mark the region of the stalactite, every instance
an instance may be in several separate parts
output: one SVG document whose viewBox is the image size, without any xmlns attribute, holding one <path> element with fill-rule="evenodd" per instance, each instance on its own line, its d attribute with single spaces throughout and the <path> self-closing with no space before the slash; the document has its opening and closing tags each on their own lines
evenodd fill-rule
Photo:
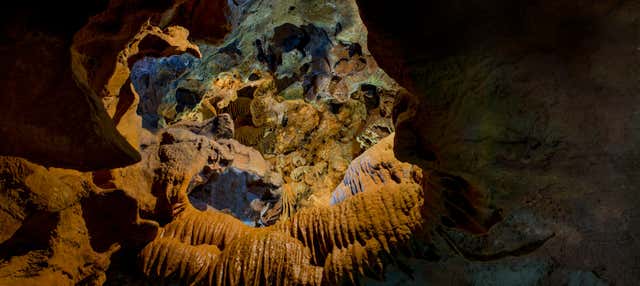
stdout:
<svg viewBox="0 0 640 286">
<path fill-rule="evenodd" d="M 280 199 L 282 211 L 280 217 L 281 220 L 285 220 L 293 216 L 296 212 L 296 198 L 294 190 L 290 187 L 286 187 L 282 189 L 281 199 Z"/>
<path fill-rule="evenodd" d="M 422 173 L 420 169 L 413 165 L 397 160 L 393 152 L 395 132 L 388 136 L 356 158 L 350 164 L 341 183 L 334 189 L 331 199 L 331 204 L 339 204 L 347 198 L 366 191 L 374 190 L 386 185 L 409 184 L 413 183 L 420 184 L 422 180 Z"/>
<path fill-rule="evenodd" d="M 235 123 L 236 122 L 240 121 L 244 122 L 251 123 L 251 112 L 250 107 L 252 99 L 244 97 L 239 97 L 234 101 L 230 102 L 228 106 L 222 110 L 225 113 L 229 113 L 232 117 Z"/>
<path fill-rule="evenodd" d="M 299 241 L 283 233 L 273 231 L 269 229 L 259 229 L 247 233 L 224 250 L 217 265 L 215 271 L 217 278 L 211 285 L 318 285 L 322 276 L 322 267 L 310 265 L 311 254 L 308 249 Z"/>
<path fill-rule="evenodd" d="M 144 248 L 141 253 L 141 266 L 145 275 L 163 280 L 174 279 L 184 284 L 191 285 L 196 284 L 206 278 L 211 276 L 214 271 L 215 263 L 220 251 L 216 246 L 205 244 L 193 246 L 172 238 L 161 238 L 153 241 Z"/>
<path fill-rule="evenodd" d="M 254 146 L 258 145 L 261 141 L 264 135 L 264 128 L 260 128 L 251 126 L 243 126 L 235 130 L 235 139 L 244 145 L 250 146 Z"/>
<path fill-rule="evenodd" d="M 380 273 L 383 266 L 381 257 L 406 247 L 413 234 L 420 231 L 424 222 L 421 213 L 423 194 L 421 187 L 414 184 L 400 184 L 362 193 L 349 198 L 339 205 L 330 207 L 313 207 L 302 210 L 273 226 L 264 228 L 251 228 L 229 215 L 214 211 L 198 211 L 189 205 L 163 228 L 159 236 L 140 253 L 144 273 L 149 277 L 157 277 L 176 280 L 187 284 L 196 282 L 208 285 L 333 285 L 338 282 L 355 283 L 359 277 Z"/>
<path fill-rule="evenodd" d="M 301 210 L 290 219 L 276 226 L 296 238 L 302 241 L 304 245 L 310 248 L 315 262 L 320 264 L 334 248 L 344 248 L 355 242 L 363 243 L 368 240 L 376 239 L 387 253 L 396 246 L 408 242 L 413 232 L 419 229 L 422 223 L 421 210 L 423 204 L 422 189 L 416 185 L 399 185 L 401 186 L 385 187 L 375 191 L 365 192 L 349 198 L 341 204 L 330 208 L 315 207 Z"/>
<path fill-rule="evenodd" d="M 237 219 L 230 215 L 221 212 L 208 210 L 209 211 L 199 211 L 190 206 L 176 217 L 174 221 L 166 225 L 161 233 L 160 237 L 174 238 L 184 243 L 188 243 L 192 245 L 198 245 L 205 244 L 214 245 L 222 249 L 238 237 L 249 231 L 250 228 Z"/>
<path fill-rule="evenodd" d="M 344 248 L 335 249 L 330 253 L 325 261 L 323 277 L 322 281 L 324 285 L 331 285 L 358 284 L 358 276 L 364 276 L 377 274 L 379 277 L 383 272 L 383 263 L 380 257 L 381 245 L 374 239 L 368 241 L 363 245 L 356 241 L 352 244 Z"/>
</svg>

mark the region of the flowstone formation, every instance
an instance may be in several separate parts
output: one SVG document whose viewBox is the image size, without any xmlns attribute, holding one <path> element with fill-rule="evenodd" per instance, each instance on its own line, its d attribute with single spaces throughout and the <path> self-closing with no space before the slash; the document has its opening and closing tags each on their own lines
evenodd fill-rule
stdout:
<svg viewBox="0 0 640 286">
<path fill-rule="evenodd" d="M 383 72 L 368 53 L 362 25 L 353 2 L 314 3 L 289 1 L 268 4 L 258 1 L 247 1 L 233 8 L 238 21 L 223 43 L 198 42 L 202 59 L 182 55 L 158 60 L 144 58 L 134 65 L 132 81 L 142 99 L 138 114 L 143 116 L 143 126 L 162 137 L 160 146 L 175 128 L 188 129 L 195 134 L 221 124 L 208 124 L 230 116 L 233 139 L 212 138 L 216 143 L 233 142 L 234 157 L 238 157 L 239 148 L 255 155 L 236 165 L 237 159 L 224 159 L 219 169 L 208 167 L 200 170 L 198 160 L 179 150 L 175 139 L 168 140 L 176 151 L 159 153 L 165 160 L 156 171 L 153 192 L 158 199 L 155 209 L 167 223 L 156 238 L 139 255 L 146 279 L 210 285 L 260 284 L 327 285 L 358 282 L 365 276 L 379 277 L 384 265 L 393 264 L 392 253 L 412 251 L 412 236 L 425 228 L 420 169 L 397 161 L 392 153 L 393 131 L 392 115 L 395 99 L 406 92 Z M 389 181 L 376 181 L 359 190 L 367 193 L 341 202 L 331 201 L 331 193 L 340 181 L 357 180 L 361 176 L 364 182 L 374 175 Z M 349 166 L 351 161 L 363 152 L 377 164 L 363 173 Z M 209 145 L 198 141 L 198 150 Z M 197 169 L 183 169 L 186 164 Z"/>
<path fill-rule="evenodd" d="M 5 89 L 0 102 L 0 285 L 573 285 L 628 284 L 638 276 L 637 270 L 612 264 L 637 265 L 633 230 L 636 220 L 633 171 L 637 171 L 632 108 L 638 86 L 633 65 L 616 65 L 634 53 L 639 6 L 632 1 L 539 2 L 472 1 L 466 4 L 434 0 L 398 5 L 381 1 L 233 0 L 114 0 L 79 3 L 80 14 L 63 5 L 43 5 L 52 12 L 35 12 L 26 2 L 3 23 L 2 62 L 7 67 L 0 83 Z M 599 188 L 618 186 L 626 191 L 605 197 Z M 617 96 L 604 104 L 599 100 L 606 92 Z M 605 111 L 622 111 L 631 121 L 612 115 Z M 623 253 L 614 252 L 616 242 L 626 247 Z M 47 25 L 33 24 L 31 18 L 45 20 Z M 604 231 L 626 235 L 620 240 Z M 390 21 L 389 14 L 403 15 Z"/>
<path fill-rule="evenodd" d="M 170 158 L 162 164 L 156 195 L 167 203 L 162 203 L 162 207 L 171 218 L 169 223 L 162 228 L 156 238 L 141 251 L 140 258 L 143 272 L 155 281 L 178 281 L 184 284 L 225 285 L 257 284 L 294 285 L 329 285 L 358 282 L 361 276 L 375 274 L 388 262 L 393 253 L 410 250 L 412 235 L 421 231 L 425 220 L 422 216 L 422 190 L 419 183 L 419 176 L 395 186 L 384 186 L 343 202 L 339 205 L 327 208 L 322 206 L 305 208 L 269 227 L 263 228 L 252 228 L 230 215 L 213 209 L 202 211 L 196 210 L 187 202 L 186 193 L 193 183 L 186 179 L 183 166 L 196 159 L 189 156 L 185 159 L 168 154 Z M 192 169 L 185 174 L 194 175 L 198 170 Z"/>
<path fill-rule="evenodd" d="M 0 280 L 6 285 L 103 285 L 167 283 L 218 285 L 260 284 L 281 285 L 326 285 L 358 283 L 365 275 L 382 279 L 383 267 L 395 263 L 394 254 L 413 252 L 414 236 L 427 230 L 420 169 L 398 162 L 389 152 L 394 128 L 391 118 L 395 98 L 406 92 L 380 70 L 367 50 L 366 35 L 354 2 L 262 1 L 171 1 L 159 3 L 113 1 L 68 39 L 70 66 L 65 76 L 74 80 L 84 99 L 90 101 L 100 118 L 94 121 L 112 128 L 98 135 L 109 138 L 111 132 L 129 155 L 128 161 L 115 157 L 107 164 L 76 160 L 57 155 L 39 162 L 55 166 L 73 167 L 87 172 L 43 167 L 17 157 L 2 157 L 0 259 Z M 340 202 L 330 202 L 332 191 L 344 178 L 352 160 L 361 154 L 386 167 L 403 165 L 401 178 L 388 185 L 383 182 Z M 388 170 L 368 169 L 365 175 L 352 170 L 349 181 L 358 176 L 389 176 Z M 3 152 L 21 155 L 25 150 L 5 148 Z M 383 147 L 374 148 L 386 136 Z"/>
</svg>

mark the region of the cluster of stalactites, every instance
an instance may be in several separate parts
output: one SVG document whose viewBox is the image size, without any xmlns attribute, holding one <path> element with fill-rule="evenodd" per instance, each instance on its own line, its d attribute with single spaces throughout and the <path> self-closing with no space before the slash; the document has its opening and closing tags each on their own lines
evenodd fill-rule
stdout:
<svg viewBox="0 0 640 286">
<path fill-rule="evenodd" d="M 305 209 L 271 227 L 261 228 L 251 228 L 229 215 L 214 211 L 201 212 L 189 206 L 175 217 L 173 221 L 165 226 L 155 240 L 144 248 L 140 255 L 142 269 L 147 276 L 154 279 L 177 281 L 184 284 L 225 285 L 333 285 L 345 282 L 355 283 L 359 277 L 382 273 L 384 257 L 399 249 L 403 249 L 409 244 L 412 234 L 420 230 L 423 222 L 421 211 L 423 203 L 423 192 L 419 186 L 406 184 L 362 193 L 349 198 L 339 205 L 328 207 L 314 207 Z"/>
</svg>

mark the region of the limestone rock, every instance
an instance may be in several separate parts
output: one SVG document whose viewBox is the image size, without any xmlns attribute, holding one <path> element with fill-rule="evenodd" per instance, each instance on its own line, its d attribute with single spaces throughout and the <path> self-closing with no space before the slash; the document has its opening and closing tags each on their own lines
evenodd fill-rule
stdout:
<svg viewBox="0 0 640 286">
<path fill-rule="evenodd" d="M 0 81 L 7 92 L 0 99 L 0 156 L 0 163 L 0 284 L 18 285 L 275 284 L 330 285 L 387 283 L 409 285 L 517 285 L 632 284 L 638 275 L 635 255 L 638 219 L 635 173 L 638 169 L 637 98 L 636 25 L 640 6 L 634 1 L 495 1 L 390 3 L 383 1 L 221 0 L 111 1 L 78 3 L 81 13 L 72 13 L 67 4 L 18 3 L 20 10 L 3 15 L 2 63 L 7 67 Z"/>
<path fill-rule="evenodd" d="M 3 66 L 0 84 L 5 91 L 0 97 L 0 141 L 0 154 L 4 155 L 25 157 L 34 162 L 48 166 L 72 168 L 80 170 L 91 170 L 123 166 L 140 160 L 140 156 L 117 130 L 97 98 L 90 96 L 78 87 L 72 78 L 68 43 L 72 35 L 68 33 L 37 33 L 37 31 L 18 31 L 16 35 L 11 35 L 11 44 L 3 44 L 3 52 L 0 60 Z M 39 17 L 35 15 L 26 19 Z M 38 137 L 44 140 L 33 140 Z"/>
<path fill-rule="evenodd" d="M 131 81 L 139 95 L 142 96 L 138 107 L 137 112 L 142 118 L 144 128 L 151 130 L 155 130 L 162 127 L 158 125 L 160 119 L 158 115 L 160 106 L 164 95 L 170 91 L 173 82 L 187 70 L 200 60 L 194 57 L 190 54 L 181 54 L 163 58 L 159 58 L 147 57 L 136 61 L 131 69 Z"/>
<path fill-rule="evenodd" d="M 396 159 L 393 152 L 393 148 L 394 134 L 391 134 L 358 157 L 351 162 L 343 180 L 336 188 L 333 192 L 331 198 L 331 204 L 338 204 L 347 198 L 362 192 L 375 190 L 387 186 L 393 186 L 401 184 L 413 184 L 420 185 L 422 181 L 420 169 L 410 164 L 401 162 Z"/>
<path fill-rule="evenodd" d="M 7 48 L 2 60 L 7 72 L 2 85 L 7 91 L 1 99 L 2 106 L 8 108 L 2 112 L 2 122 L 15 122 L 0 129 L 3 138 L 12 138 L 1 145 L 1 154 L 23 156 L 42 164 L 86 170 L 119 167 L 141 160 L 136 150 L 138 144 L 137 139 L 136 96 L 127 83 L 129 64 L 127 60 L 135 53 L 122 52 L 149 19 L 155 25 L 165 26 L 173 19 L 178 22 L 182 14 L 172 12 L 194 4 L 190 1 L 172 1 L 160 3 L 148 3 L 113 0 L 108 4 L 88 3 L 80 6 L 81 13 L 69 13 L 75 10 L 63 5 L 48 5 L 36 12 L 26 5 L 21 5 L 14 15 L 24 14 L 22 18 L 11 16 L 6 28 L 16 27 L 9 38 L 17 44 Z M 142 54 L 158 56 L 188 50 L 194 52 L 198 47 L 179 44 L 175 39 L 186 39 L 186 30 L 169 27 L 165 36 L 155 32 L 142 43 Z M 223 25 L 227 19 L 223 16 L 227 1 L 208 1 L 206 9 L 200 10 L 198 19 L 189 24 L 199 24 L 204 21 L 210 25 Z M 48 28 L 48 24 L 31 26 L 26 24 L 24 19 L 50 19 L 63 24 L 57 29 Z M 102 96 L 122 96 L 123 100 L 102 102 L 107 106 L 107 114 L 99 102 Z M 222 39 L 227 30 L 224 28 L 206 36 Z M 108 10 L 93 17 L 82 30 L 79 23 L 85 23 L 89 16 L 99 12 L 104 8 Z M 33 142 L 25 144 L 29 138 L 52 138 L 47 142 Z M 173 49 L 162 46 L 164 41 L 168 42 Z M 24 113 L 24 106 L 29 106 L 30 112 Z M 49 15 L 55 14 L 58 20 L 53 20 Z M 40 87 L 34 88 L 33 82 L 38 82 Z M 63 106 L 62 110 L 51 106 Z"/>
<path fill-rule="evenodd" d="M 172 128 L 182 128 L 187 129 L 194 133 L 199 135 L 203 135 L 213 140 L 224 139 L 230 139 L 234 138 L 234 126 L 232 118 L 229 114 L 222 114 L 202 122 L 192 121 L 181 121 L 176 124 L 172 125 Z"/>
<path fill-rule="evenodd" d="M 212 207 L 218 210 L 228 210 L 236 217 L 253 226 L 258 221 L 262 212 L 269 210 L 280 197 L 278 189 L 282 184 L 282 179 L 279 174 L 272 171 L 269 163 L 263 159 L 262 155 L 255 149 L 241 145 L 236 140 L 219 140 L 220 144 L 227 147 L 233 155 L 232 161 L 222 170 L 209 174 L 209 179 L 196 189 L 192 190 L 189 195 L 190 200 L 195 207 L 202 210 Z"/>
<path fill-rule="evenodd" d="M 189 68 L 171 83 L 158 108 L 157 119 L 163 127 L 178 124 L 182 121 L 203 121 L 217 114 L 229 113 L 234 121 L 235 139 L 262 152 L 269 161 L 278 166 L 276 170 L 286 182 L 299 181 L 303 176 L 306 183 L 315 185 L 316 193 L 326 198 L 342 178 L 349 161 L 393 131 L 391 108 L 401 88 L 378 67 L 368 50 L 363 26 L 353 1 L 331 1 L 324 3 L 303 3 L 299 1 L 288 2 L 284 0 L 269 6 L 260 1 L 241 1 L 230 6 L 234 21 L 230 35 L 221 43 L 200 43 L 199 47 L 203 56 L 202 60 Z M 307 162 L 318 162 L 317 166 L 303 167 L 277 163 L 291 162 L 289 154 L 302 151 Z M 141 90 L 143 97 L 154 97 L 154 91 Z"/>
<path fill-rule="evenodd" d="M 59 169 L 50 171 L 43 167 L 29 162 L 23 159 L 14 157 L 0 157 L 0 171 L 2 179 L 0 187 L 2 191 L 1 195 L 2 232 L 0 236 L 0 243 L 4 242 L 14 235 L 21 227 L 26 220 L 38 213 L 57 213 L 76 204 L 89 193 L 90 189 L 82 184 L 81 173 Z"/>
<path fill-rule="evenodd" d="M 402 186 L 371 191 L 349 199 L 340 205 L 329 208 L 319 207 L 306 209 L 275 226 L 261 229 L 249 228 L 229 215 L 211 210 L 200 212 L 188 206 L 179 212 L 172 222 L 166 225 L 157 239 L 143 249 L 140 255 L 144 272 L 147 276 L 170 281 L 178 281 L 186 279 L 191 282 L 209 285 L 233 285 L 239 283 L 265 283 L 270 280 L 276 283 L 289 283 L 311 285 L 342 283 L 355 283 L 357 275 L 366 275 L 376 269 L 382 268 L 384 264 L 379 258 L 383 254 L 389 255 L 404 248 L 408 242 L 412 232 L 419 230 L 423 223 L 420 209 L 422 205 L 420 186 L 402 185 Z M 350 237 L 347 233 L 359 233 L 359 238 L 367 241 L 364 245 L 358 242 L 356 237 Z M 204 259 L 204 264 L 192 263 L 197 259 Z M 385 218 L 368 221 L 364 217 Z M 182 264 L 180 273 L 174 271 Z M 318 236 L 326 239 L 317 240 Z M 388 209 L 385 205 L 394 206 Z"/>
<path fill-rule="evenodd" d="M 108 191 L 102 190 L 90 183 L 88 174 L 64 169 L 48 169 L 19 158 L 11 157 L 0 157 L 0 172 L 3 178 L 0 182 L 0 220 L 2 227 L 0 234 L 0 278 L 5 285 L 29 285 L 44 284 L 63 285 L 83 282 L 98 286 L 106 280 L 105 274 L 110 262 L 110 256 L 122 246 L 144 245 L 154 237 L 157 231 L 157 224 L 140 219 L 136 200 L 117 190 Z"/>
<path fill-rule="evenodd" d="M 126 47 L 114 58 L 114 62 L 105 67 L 98 67 L 106 70 L 91 70 L 97 68 L 88 64 L 92 58 L 91 53 L 100 53 L 91 49 L 96 46 L 100 46 L 105 39 L 96 40 L 95 35 L 87 36 L 88 30 L 82 30 L 76 35 L 72 49 L 72 57 L 74 76 L 81 86 L 86 90 L 100 91 L 96 95 L 101 98 L 107 111 L 112 118 L 118 129 L 133 146 L 137 146 L 139 141 L 137 134 L 139 127 L 140 121 L 136 114 L 139 97 L 129 79 L 132 67 L 134 62 L 146 56 L 156 56 L 160 57 L 183 53 L 190 53 L 197 57 L 201 57 L 198 47 L 188 41 L 188 30 L 179 26 L 168 27 L 163 30 L 146 22 L 135 35 L 127 42 Z M 100 78 L 101 73 L 108 76 L 104 79 Z"/>
</svg>

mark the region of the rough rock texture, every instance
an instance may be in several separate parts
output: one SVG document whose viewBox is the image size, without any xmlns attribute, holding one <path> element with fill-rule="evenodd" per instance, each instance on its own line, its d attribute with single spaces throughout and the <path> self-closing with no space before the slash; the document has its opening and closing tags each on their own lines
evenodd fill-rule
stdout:
<svg viewBox="0 0 640 286">
<path fill-rule="evenodd" d="M 307 1 L 303 0 L 172 0 L 168 1 L 116 0 L 79 3 L 80 14 L 63 3 L 40 5 L 25 2 L 16 12 L 3 13 L 1 46 L 4 77 L 0 81 L 7 92 L 0 99 L 0 156 L 0 163 L 0 285 L 110 285 L 189 284 L 222 285 L 348 285 L 352 284 L 465 285 L 634 285 L 638 277 L 637 190 L 638 157 L 636 136 L 638 17 L 640 9 L 636 1 L 505 1 L 428 1 L 397 3 L 373 0 L 360 1 L 360 12 L 354 0 Z"/>
<path fill-rule="evenodd" d="M 161 57 L 186 52 L 201 57 L 198 47 L 188 42 L 189 31 L 179 25 L 184 25 L 188 28 L 197 25 L 196 31 L 205 28 L 207 32 L 197 34 L 214 42 L 222 38 L 228 31 L 228 20 L 224 13 L 228 10 L 227 1 L 205 1 L 204 7 L 200 1 L 177 0 L 160 2 L 136 1 L 110 1 L 107 9 L 101 13 L 92 17 L 88 23 L 74 35 L 71 51 L 74 77 L 85 91 L 101 99 L 118 129 L 133 146 L 137 147 L 139 143 L 139 118 L 136 114 L 139 98 L 129 79 L 130 69 L 136 61 L 146 56 Z"/>
<path fill-rule="evenodd" d="M 233 28 L 223 42 L 215 45 L 203 42 L 198 43 L 204 58 L 167 83 L 161 82 L 161 91 L 165 93 L 158 105 L 155 98 L 149 104 L 143 101 L 141 106 L 152 106 L 147 112 L 150 126 L 165 127 L 185 120 L 202 121 L 222 113 L 229 113 L 234 120 L 236 140 L 260 151 L 282 177 L 289 190 L 300 190 L 295 195 L 303 205 L 327 204 L 331 191 L 341 180 L 350 161 L 362 152 L 393 132 L 392 109 L 395 98 L 405 91 L 382 71 L 368 52 L 365 31 L 353 1 L 327 1 L 320 3 L 284 0 L 271 3 L 260 1 L 246 1 L 231 7 L 235 20 Z M 138 89 L 142 97 L 156 98 L 156 90 Z"/>
<path fill-rule="evenodd" d="M 145 133 L 141 147 L 142 162 L 128 167 L 106 171 L 94 172 L 93 180 L 97 185 L 123 189 L 139 202 L 142 210 L 147 216 L 160 220 L 171 218 L 175 202 L 185 200 L 187 193 L 192 201 L 199 209 L 215 208 L 221 210 L 228 209 L 238 217 L 252 222 L 259 219 L 260 212 L 271 207 L 265 200 L 274 203 L 279 197 L 278 189 L 283 181 L 260 153 L 254 149 L 242 145 L 233 139 L 233 124 L 226 113 L 204 122 L 190 122 L 184 121 L 165 129 L 159 130 L 158 134 Z M 255 207 L 261 204 L 262 208 L 254 210 L 251 204 L 254 198 Z M 158 192 L 167 193 L 162 196 Z"/>
<path fill-rule="evenodd" d="M 44 212 L 55 213 L 67 208 L 78 202 L 81 198 L 87 195 L 88 190 L 82 186 L 79 172 L 60 170 L 49 171 L 45 168 L 16 157 L 3 157 L 0 163 L 2 175 L 2 200 L 3 204 L 2 213 L 2 233 L 0 241 L 4 242 L 15 234 L 25 220 L 38 212 Z M 49 192 L 50 188 L 57 192 Z"/>
<path fill-rule="evenodd" d="M 117 54 L 115 66 L 101 67 L 91 63 L 97 60 L 91 55 L 104 49 L 104 42 L 109 40 L 94 37 L 94 32 L 87 26 L 74 36 L 74 44 L 72 48 L 72 64 L 75 77 L 79 85 L 86 90 L 97 91 L 109 115 L 113 120 L 118 130 L 128 141 L 133 146 L 139 146 L 140 119 L 136 112 L 139 98 L 130 79 L 130 68 L 136 60 L 149 56 L 165 57 L 176 54 L 189 53 L 197 57 L 201 57 L 198 47 L 191 43 L 187 39 L 189 32 L 185 28 L 178 26 L 170 26 L 163 30 L 146 22 L 141 26 L 139 31 L 128 41 L 125 48 Z M 105 79 L 99 77 L 105 73 L 109 76 Z M 94 50 L 98 46 L 98 51 Z"/>
<path fill-rule="evenodd" d="M 352 196 L 365 191 L 372 191 L 383 187 L 390 187 L 403 184 L 422 184 L 421 170 L 415 166 L 410 164 L 401 162 L 396 159 L 393 152 L 394 133 L 378 143 L 351 162 L 343 180 L 332 193 L 331 204 L 337 204 Z"/>
<path fill-rule="evenodd" d="M 197 189 L 192 190 L 189 196 L 191 202 L 199 209 L 204 210 L 211 207 L 223 211 L 229 211 L 236 217 L 251 225 L 258 222 L 261 214 L 271 208 L 280 196 L 278 188 L 282 185 L 282 179 L 279 174 L 273 171 L 271 165 L 263 159 L 262 155 L 255 149 L 241 145 L 236 140 L 220 140 L 221 145 L 228 147 L 233 155 L 233 160 L 220 172 L 213 172 L 205 183 Z"/>
<path fill-rule="evenodd" d="M 39 164 L 84 170 L 116 167 L 133 163 L 140 159 L 139 155 L 118 132 L 99 102 L 97 98 L 89 96 L 76 85 L 72 76 L 70 48 L 72 36 L 84 23 L 90 15 L 104 9 L 104 3 L 86 1 L 88 2 L 72 7 L 71 3 L 55 4 L 49 2 L 37 4 L 23 2 L 15 5 L 14 9 L 5 9 L 2 14 L 0 53 L 0 63 L 3 67 L 0 72 L 0 85 L 3 90 L 0 101 L 0 154 L 25 157 Z M 40 9 L 33 9 L 34 5 Z"/>
<path fill-rule="evenodd" d="M 527 210 L 521 210 L 515 212 L 489 230 L 486 234 L 473 236 L 457 230 L 447 229 L 444 234 L 456 247 L 456 249 L 468 259 L 484 261 L 493 260 L 509 256 L 518 256 L 534 250 L 543 244 L 555 234 L 550 224 L 531 213 Z"/>
<path fill-rule="evenodd" d="M 228 172 L 243 172 L 256 177 L 260 176 L 265 187 L 277 187 L 282 181 L 270 174 L 269 164 L 253 149 L 241 145 L 233 139 L 217 139 L 195 134 L 188 128 L 189 124 L 178 124 L 158 132 L 157 140 L 149 140 L 149 145 L 142 148 L 143 164 L 154 164 L 151 191 L 157 199 L 153 217 L 165 224 L 152 242 L 144 247 L 140 254 L 140 268 L 151 281 L 190 283 L 200 283 L 208 285 L 271 284 L 332 285 L 338 283 L 355 283 L 365 276 L 381 277 L 374 274 L 393 261 L 385 259 L 392 253 L 409 251 L 413 235 L 421 232 L 425 224 L 423 194 L 418 177 L 406 182 L 384 185 L 343 201 L 339 206 L 328 207 L 322 206 L 305 208 L 267 228 L 251 228 L 237 218 L 220 211 L 219 203 L 228 201 L 225 197 L 212 208 L 201 211 L 194 208 L 187 195 L 205 191 L 212 184 L 226 187 L 210 193 L 213 201 L 228 193 L 236 193 L 248 188 L 239 185 L 233 189 L 227 187 L 227 179 L 220 179 Z M 379 149 L 392 150 L 388 139 Z M 387 152 L 385 159 L 393 161 Z M 230 212 L 236 215 L 233 204 Z M 237 184 L 247 183 L 240 180 Z"/>
<path fill-rule="evenodd" d="M 86 170 L 117 167 L 133 163 L 140 159 L 137 151 L 139 118 L 134 114 L 138 98 L 128 82 L 130 62 L 143 55 L 160 56 L 187 51 L 198 55 L 197 48 L 186 41 L 187 29 L 169 26 L 173 23 L 215 26 L 220 28 L 209 30 L 208 39 L 220 39 L 227 33 L 227 19 L 224 15 L 227 5 L 227 1 L 213 1 L 196 13 L 197 19 L 184 23 L 184 13 L 190 13 L 196 1 L 137 1 L 130 1 L 91 1 L 74 8 L 81 13 L 72 13 L 73 9 L 64 5 L 45 4 L 35 12 L 27 3 L 19 5 L 18 9 L 3 18 L 3 53 L 2 62 L 4 67 L 1 84 L 6 90 L 1 99 L 3 124 L 0 130 L 3 139 L 0 148 L 2 154 L 22 156 L 42 164 Z M 49 141 L 34 141 L 29 138 L 49 138 Z M 103 10 L 86 23 L 88 17 Z M 106 106 L 107 114 L 101 106 L 100 100 Z M 167 29 L 162 33 L 157 26 Z"/>
<path fill-rule="evenodd" d="M 181 28 L 169 28 L 173 26 L 190 28 L 200 20 L 195 19 L 190 23 L 182 23 L 183 13 L 191 14 L 192 7 L 196 1 L 182 0 L 156 2 L 152 1 L 128 1 L 117 0 L 109 2 L 107 9 L 91 18 L 88 23 L 74 35 L 72 50 L 74 73 L 80 84 L 102 97 L 113 97 L 118 95 L 122 86 L 129 76 L 129 65 L 146 55 L 165 56 L 169 53 L 175 53 L 179 50 L 197 54 L 197 48 L 190 45 L 186 38 L 188 31 Z M 226 32 L 223 28 L 227 23 L 227 19 L 224 15 L 226 7 L 226 1 L 205 1 L 210 2 L 209 6 L 216 6 L 220 9 L 211 9 L 201 10 L 197 13 L 203 18 L 207 12 L 206 21 L 217 24 L 221 29 L 212 30 L 210 36 L 219 39 L 225 36 Z M 169 29 L 164 36 L 154 28 Z"/>
<path fill-rule="evenodd" d="M 422 224 L 421 211 L 421 189 L 413 185 L 372 191 L 346 201 L 338 207 L 327 208 L 321 207 L 309 208 L 270 228 L 258 229 L 249 228 L 230 216 L 216 211 L 201 212 L 189 207 L 185 208 L 162 231 L 159 237 L 141 252 L 143 272 L 147 275 L 156 279 L 172 281 L 181 280 L 187 283 L 202 283 L 206 285 L 266 284 L 321 285 L 333 285 L 337 283 L 354 283 L 363 275 L 370 275 L 384 266 L 381 257 L 403 249 L 408 243 L 412 233 L 419 230 Z M 204 264 L 189 264 L 188 257 L 206 259 Z M 379 218 L 365 221 L 365 217 Z M 202 251 L 200 255 L 191 257 L 198 251 Z M 366 241 L 365 247 L 358 241 Z"/>
<path fill-rule="evenodd" d="M 162 56 L 188 51 L 198 55 L 197 48 L 186 40 L 188 30 L 170 25 L 163 31 L 149 24 L 147 16 L 162 14 L 143 1 L 112 1 L 107 12 L 91 19 L 90 24 L 74 36 L 89 16 L 103 10 L 107 3 L 100 1 L 71 8 L 63 4 L 53 5 L 45 4 L 34 11 L 36 4 L 22 5 L 10 15 L 3 15 L 2 30 L 3 71 L 2 84 L 6 91 L 0 99 L 2 105 L 1 154 L 23 156 L 43 165 L 71 168 L 84 171 L 111 168 L 128 165 L 141 160 L 138 148 L 139 119 L 135 115 L 137 96 L 128 81 L 128 60 L 134 61 L 143 56 Z M 111 171 L 97 171 L 92 174 L 60 169 L 47 169 L 20 158 L 1 157 L 2 228 L 0 252 L 0 275 L 3 285 L 99 285 L 103 283 L 111 254 L 121 247 L 135 248 L 148 242 L 155 234 L 157 223 L 139 220 L 139 205 L 149 214 L 155 205 L 148 187 L 136 180 L 135 175 L 152 171 L 146 168 L 126 169 L 115 178 L 110 176 Z M 118 96 L 118 102 L 100 101 L 100 95 Z M 114 189 L 117 183 L 128 187 L 126 191 Z M 217 23 L 226 22 L 226 18 L 216 15 Z M 216 9 L 208 15 L 223 13 L 223 9 Z M 220 0 L 216 7 L 226 6 L 226 2 Z M 104 189 L 94 185 L 92 181 L 99 183 Z M 123 17 L 132 11 L 135 16 Z M 78 7 L 82 13 L 73 13 Z M 221 38 L 226 32 L 214 36 Z"/>
<path fill-rule="evenodd" d="M 149 57 L 136 61 L 131 70 L 131 80 L 136 90 L 141 96 L 137 111 L 137 114 L 142 117 L 142 127 L 149 130 L 155 130 L 162 126 L 157 125 L 159 120 L 157 110 L 165 94 L 170 90 L 172 82 L 184 73 L 187 69 L 191 67 L 200 60 L 189 54 L 182 54 L 163 58 L 157 58 Z"/>
<path fill-rule="evenodd" d="M 71 285 L 79 283 L 90 285 L 101 285 L 106 279 L 105 272 L 109 265 L 111 254 L 124 245 L 142 245 L 152 239 L 158 228 L 157 223 L 141 220 L 138 215 L 137 201 L 118 190 L 102 190 L 91 184 L 87 174 L 82 174 L 76 171 L 57 169 L 47 169 L 16 157 L 0 157 L 0 211 L 0 279 L 3 285 Z"/>
<path fill-rule="evenodd" d="M 638 20 L 640 9 L 637 1 L 522 1 L 472 1 L 461 5 L 445 1 L 424 1 L 403 5 L 390 5 L 384 1 L 359 1 L 361 14 L 369 31 L 369 48 L 383 69 L 416 95 L 417 103 L 405 98 L 397 108 L 396 153 L 399 159 L 420 164 L 428 174 L 433 170 L 456 176 L 485 196 L 507 216 L 522 207 L 553 225 L 555 235 L 530 256 L 555 263 L 541 271 L 545 278 L 536 283 L 556 285 L 566 283 L 576 269 L 593 273 L 614 285 L 634 285 L 640 276 L 637 253 L 640 246 L 632 237 L 638 237 L 639 223 L 637 206 L 640 198 L 637 194 L 639 165 L 637 121 L 638 91 Z M 405 15 L 390 22 L 384 18 L 393 14 Z M 483 276 L 485 280 L 498 279 L 494 276 Z"/>
<path fill-rule="evenodd" d="M 222 125 L 229 115 L 221 115 L 204 124 L 182 122 L 155 135 L 147 134 L 141 147 L 143 160 L 139 163 L 125 168 L 87 173 L 61 169 L 48 169 L 14 157 L 0 157 L 0 186 L 2 190 L 0 201 L 0 221 L 3 227 L 0 236 L 0 281 L 8 285 L 31 285 L 39 283 L 58 285 L 82 283 L 101 285 L 106 279 L 105 273 L 110 264 L 112 254 L 118 250 L 135 251 L 155 237 L 158 230 L 158 222 L 170 221 L 185 208 L 193 209 L 186 198 L 188 193 L 202 192 L 202 186 L 209 184 L 223 184 L 215 175 L 230 172 L 244 172 L 251 175 L 251 191 L 260 191 L 277 201 L 276 189 L 283 182 L 270 171 L 270 166 L 257 151 L 228 138 L 233 136 L 233 127 Z M 212 195 L 216 208 L 229 202 L 222 194 Z M 263 202 L 263 209 L 257 209 L 258 220 L 262 210 L 271 208 Z M 244 189 L 237 185 L 237 190 L 226 188 L 227 192 L 238 192 Z M 242 225 L 241 221 L 229 216 L 229 219 Z M 141 215 L 154 221 L 140 219 Z M 248 183 L 241 180 L 238 184 Z"/>
</svg>

